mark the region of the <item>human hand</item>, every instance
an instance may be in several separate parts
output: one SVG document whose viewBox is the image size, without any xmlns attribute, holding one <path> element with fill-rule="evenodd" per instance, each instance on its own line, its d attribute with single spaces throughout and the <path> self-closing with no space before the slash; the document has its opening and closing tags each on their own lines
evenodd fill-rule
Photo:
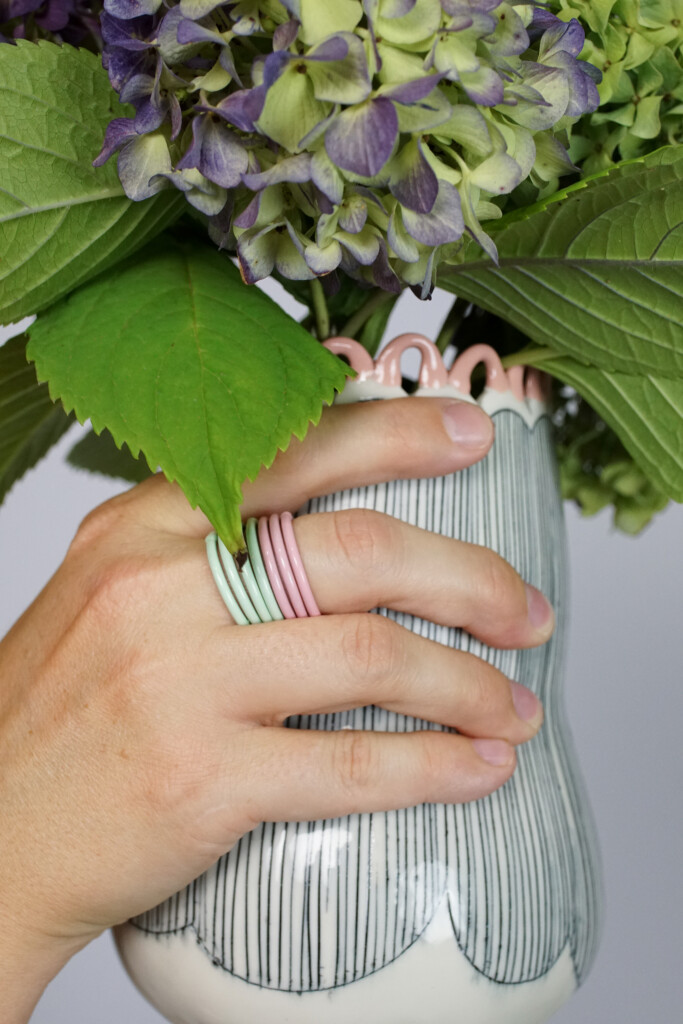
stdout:
<svg viewBox="0 0 683 1024">
<path fill-rule="evenodd" d="M 480 798 L 502 785 L 514 770 L 514 746 L 535 734 L 543 714 L 534 697 L 479 659 L 420 638 L 368 610 L 381 604 L 465 629 L 494 647 L 528 647 L 544 642 L 552 632 L 552 614 L 534 591 L 531 605 L 546 623 L 538 629 L 529 620 L 525 587 L 511 567 L 491 551 L 426 533 L 379 514 L 359 511 L 302 517 L 295 522 L 296 537 L 324 618 L 234 628 L 211 579 L 202 539 L 211 527 L 200 512 L 192 511 L 178 488 L 157 477 L 98 508 L 85 520 L 60 570 L 0 646 L 0 746 L 3 751 L 0 904 L 5 932 L 0 942 L 0 989 L 9 996 L 10 1022 L 25 1020 L 43 984 L 73 953 L 101 931 L 160 902 L 202 872 L 261 820 L 313 819 L 429 802 L 455 802 Z M 245 493 L 244 516 L 291 508 L 315 494 L 392 478 L 446 474 L 479 460 L 490 446 L 493 426 L 476 407 L 431 398 L 331 408 L 303 443 L 296 442 Z M 462 735 L 429 731 L 408 734 L 304 732 L 280 728 L 290 714 L 332 711 L 371 703 L 455 727 Z M 449 438 L 441 412 L 452 408 L 480 417 L 485 429 L 479 446 L 468 447 Z"/>
</svg>

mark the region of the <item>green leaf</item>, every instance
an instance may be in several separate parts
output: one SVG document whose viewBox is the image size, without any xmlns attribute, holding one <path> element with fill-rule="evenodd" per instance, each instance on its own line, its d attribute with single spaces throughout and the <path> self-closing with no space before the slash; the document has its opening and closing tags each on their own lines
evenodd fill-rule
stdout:
<svg viewBox="0 0 683 1024">
<path fill-rule="evenodd" d="M 683 502 L 683 380 L 679 378 L 624 374 L 584 365 L 568 357 L 538 360 L 538 365 L 578 391 L 581 395 L 615 431 L 626 448 L 654 484 L 667 495 L 679 502 Z"/>
<path fill-rule="evenodd" d="M 36 362 L 39 379 L 49 381 L 51 393 L 82 421 L 90 417 L 96 433 L 108 427 L 117 445 L 128 444 L 134 457 L 142 450 L 151 466 L 160 466 L 168 478 L 177 480 L 192 504 L 200 506 L 233 551 L 242 543 L 239 511 L 242 484 L 289 444 L 293 434 L 300 438 L 344 382 L 347 368 L 258 289 L 244 285 L 229 258 L 206 246 L 179 245 L 167 237 L 124 265 L 88 284 L 46 312 L 30 330 L 29 357 Z"/>
<path fill-rule="evenodd" d="M 36 464 L 59 439 L 73 423 L 73 417 L 68 416 L 60 403 L 55 404 L 51 399 L 46 385 L 37 383 L 35 369 L 27 362 L 25 349 L 28 338 L 24 335 L 10 339 L 0 349 L 0 502 L 11 487 L 25 472 Z"/>
<path fill-rule="evenodd" d="M 152 473 L 144 458 L 135 458 L 126 444 L 118 448 L 110 432 L 105 429 L 99 435 L 91 430 L 73 447 L 67 456 L 67 460 L 73 467 L 93 473 L 99 473 L 108 477 L 124 480 L 136 484 L 149 477 Z"/>
<path fill-rule="evenodd" d="M 101 147 L 107 123 L 114 117 L 125 116 L 128 110 L 119 104 L 97 55 L 44 41 L 36 44 L 20 39 L 15 46 L 0 46 L 0 305 L 0 322 L 8 323 L 41 310 L 77 286 L 140 248 L 182 212 L 185 200 L 176 190 L 164 192 L 143 203 L 133 203 L 124 195 L 113 160 L 99 169 L 91 166 Z"/>
<path fill-rule="evenodd" d="M 672 147 L 620 168 L 573 191 L 569 190 L 531 216 L 491 232 L 499 250 L 499 266 L 474 255 L 474 247 L 468 247 L 466 263 L 441 271 L 439 284 L 510 322 L 538 343 L 606 370 L 683 377 L 683 147 Z"/>
</svg>

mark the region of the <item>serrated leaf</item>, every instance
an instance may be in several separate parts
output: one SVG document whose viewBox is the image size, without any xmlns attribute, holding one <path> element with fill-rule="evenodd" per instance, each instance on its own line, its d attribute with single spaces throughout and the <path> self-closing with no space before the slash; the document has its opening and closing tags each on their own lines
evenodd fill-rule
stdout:
<svg viewBox="0 0 683 1024">
<path fill-rule="evenodd" d="M 27 339 L 25 335 L 10 339 L 0 349 L 0 502 L 11 487 L 25 472 L 36 464 L 61 437 L 75 420 L 68 416 L 60 403 L 53 404 L 46 385 L 37 382 L 35 370 L 26 360 L 25 350 Z"/>
<path fill-rule="evenodd" d="M 579 393 L 616 432 L 624 445 L 649 478 L 668 496 L 679 502 L 683 502 L 683 379 L 638 374 L 630 375 L 584 365 L 575 360 L 562 357 L 538 361 L 537 365 L 576 389 Z"/>
<path fill-rule="evenodd" d="M 125 442 L 120 449 L 116 444 L 110 432 L 105 429 L 99 435 L 91 430 L 72 448 L 67 457 L 67 462 L 75 468 L 136 484 L 149 477 L 152 473 L 144 458 L 134 458 Z"/>
<path fill-rule="evenodd" d="M 233 551 L 241 544 L 240 506 L 243 480 L 251 478 L 296 436 L 300 438 L 345 381 L 345 367 L 258 289 L 244 285 L 227 257 L 205 246 L 180 245 L 166 238 L 132 260 L 83 287 L 45 313 L 30 330 L 29 358 L 35 361 L 40 380 L 49 380 L 51 393 L 82 421 L 90 418 L 96 432 L 108 427 L 118 445 L 127 443 L 135 457 L 142 449 L 150 465 L 159 465 L 169 479 L 176 479 L 193 505 L 199 505 Z"/>
<path fill-rule="evenodd" d="M 99 152 L 108 121 L 127 112 L 119 103 L 96 54 L 43 41 L 36 44 L 19 39 L 15 45 L 0 46 L 0 293 L 0 322 L 8 323 L 39 311 L 83 282 L 137 250 L 180 215 L 184 206 L 183 197 L 173 189 L 143 203 L 133 203 L 124 195 L 113 160 L 103 168 L 92 168 L 92 161 Z"/>
<path fill-rule="evenodd" d="M 671 147 L 619 168 L 556 200 L 525 220 L 513 222 L 499 231 L 492 229 L 500 257 L 498 266 L 487 260 L 475 258 L 440 272 L 439 284 L 512 323 L 539 344 L 606 370 L 683 377 L 683 147 Z"/>
</svg>

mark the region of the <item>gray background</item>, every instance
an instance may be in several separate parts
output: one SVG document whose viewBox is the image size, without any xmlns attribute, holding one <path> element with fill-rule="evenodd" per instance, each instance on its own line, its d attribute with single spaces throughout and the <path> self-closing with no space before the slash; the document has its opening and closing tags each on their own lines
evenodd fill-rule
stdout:
<svg viewBox="0 0 683 1024">
<path fill-rule="evenodd" d="M 571 622 L 566 687 L 568 713 L 599 828 L 605 869 L 606 925 L 597 962 L 584 988 L 552 1019 L 557 1024 L 590 1024 L 603 1020 L 613 1024 L 670 1024 L 681 1019 L 683 923 L 680 724 L 683 707 L 681 660 L 683 653 L 683 507 L 671 506 L 636 541 L 613 532 L 608 512 L 586 521 L 567 505 L 571 566 Z M 88 510 L 120 490 L 121 485 L 72 470 L 62 460 L 81 428 L 75 428 L 40 466 L 15 485 L 0 513 L 0 636 L 4 633 L 56 569 L 78 524 Z M 160 1024 L 163 1019 L 137 993 L 119 964 L 110 937 L 105 935 L 75 958 L 47 990 L 33 1016 L 32 1024 Z M 407 296 L 393 317 L 388 336 L 410 328 L 433 335 L 445 310 L 442 295 L 426 306 Z"/>
</svg>

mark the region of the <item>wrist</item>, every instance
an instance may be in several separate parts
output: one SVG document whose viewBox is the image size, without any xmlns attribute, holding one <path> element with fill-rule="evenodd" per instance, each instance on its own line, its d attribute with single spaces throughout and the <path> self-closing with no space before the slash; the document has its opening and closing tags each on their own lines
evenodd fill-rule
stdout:
<svg viewBox="0 0 683 1024">
<path fill-rule="evenodd" d="M 87 944 L 87 940 L 78 941 L 34 932 L 12 921 L 11 916 L 3 914 L 0 935 L 0 991 L 2 995 L 2 1024 L 27 1024 L 36 1005 L 48 984 L 61 970 L 76 952 Z"/>
</svg>

